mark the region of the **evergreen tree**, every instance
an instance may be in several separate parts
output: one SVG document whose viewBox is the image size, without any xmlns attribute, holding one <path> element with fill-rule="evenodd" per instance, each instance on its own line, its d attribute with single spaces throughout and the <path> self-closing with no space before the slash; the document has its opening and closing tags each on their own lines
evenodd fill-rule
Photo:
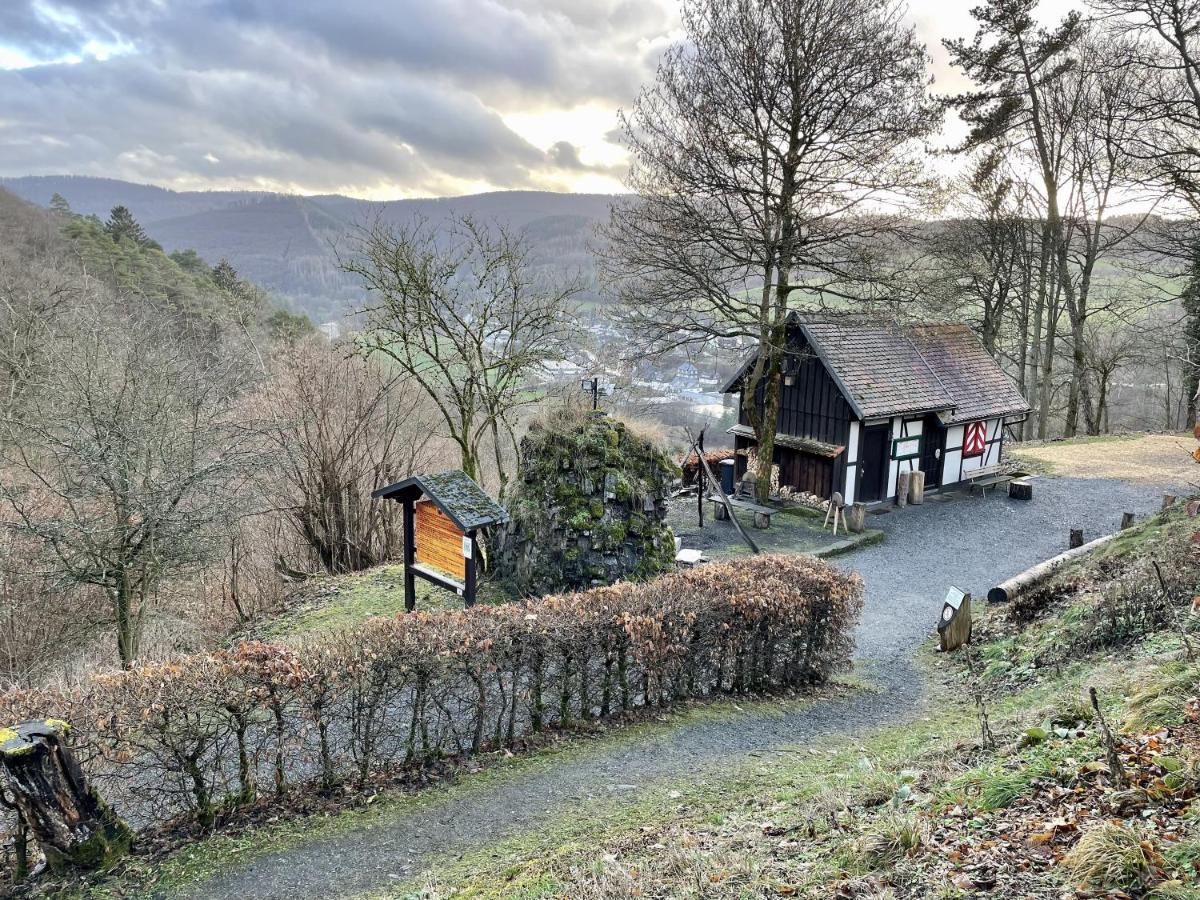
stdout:
<svg viewBox="0 0 1200 900">
<path fill-rule="evenodd" d="M 66 216 L 72 216 L 73 212 L 67 200 L 59 193 L 55 192 L 52 196 L 49 205 L 50 210 L 57 215 Z"/>
<path fill-rule="evenodd" d="M 211 276 L 214 283 L 221 289 L 232 294 L 236 294 L 240 291 L 242 284 L 237 272 L 227 259 L 222 258 L 212 270 Z"/>
<path fill-rule="evenodd" d="M 211 275 L 211 271 L 205 262 L 194 249 L 189 248 L 184 250 L 172 252 L 169 258 L 187 272 L 197 275 Z"/>
<path fill-rule="evenodd" d="M 136 220 L 128 208 L 122 205 L 118 205 L 111 210 L 109 219 L 104 225 L 105 230 L 114 241 L 119 243 L 122 239 L 126 239 L 140 246 L 146 246 L 152 243 L 143 228 Z"/>
</svg>

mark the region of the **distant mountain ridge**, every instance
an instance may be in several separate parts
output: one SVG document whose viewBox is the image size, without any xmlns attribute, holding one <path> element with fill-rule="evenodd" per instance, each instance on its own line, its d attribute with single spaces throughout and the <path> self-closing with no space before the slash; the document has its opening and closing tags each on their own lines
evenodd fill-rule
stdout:
<svg viewBox="0 0 1200 900">
<path fill-rule="evenodd" d="M 226 257 L 243 276 L 277 294 L 318 321 L 340 318 L 362 295 L 354 280 L 338 270 L 333 244 L 355 225 L 379 218 L 396 224 L 423 218 L 435 224 L 453 214 L 467 214 L 525 231 L 534 264 L 552 271 L 577 272 L 590 281 L 594 265 L 588 248 L 597 223 L 606 219 L 613 195 L 513 191 L 444 198 L 371 201 L 339 195 L 304 196 L 258 191 L 175 191 L 160 187 L 91 176 L 30 176 L 0 179 L 0 186 L 31 202 L 47 207 L 54 193 L 62 194 L 76 213 L 106 217 L 113 206 L 126 205 L 151 236 L 169 252 L 192 247 L 212 265 Z"/>
</svg>

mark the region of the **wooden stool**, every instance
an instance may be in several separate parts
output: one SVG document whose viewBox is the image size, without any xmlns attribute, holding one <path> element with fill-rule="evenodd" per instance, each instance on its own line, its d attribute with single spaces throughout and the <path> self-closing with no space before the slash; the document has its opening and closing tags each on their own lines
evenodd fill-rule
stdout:
<svg viewBox="0 0 1200 900">
<path fill-rule="evenodd" d="M 840 492 L 834 492 L 831 497 L 829 506 L 823 524 L 823 529 L 828 526 L 832 515 L 833 527 L 833 533 L 836 537 L 839 521 L 840 520 L 844 529 L 846 528 L 843 510 L 843 498 Z"/>
</svg>

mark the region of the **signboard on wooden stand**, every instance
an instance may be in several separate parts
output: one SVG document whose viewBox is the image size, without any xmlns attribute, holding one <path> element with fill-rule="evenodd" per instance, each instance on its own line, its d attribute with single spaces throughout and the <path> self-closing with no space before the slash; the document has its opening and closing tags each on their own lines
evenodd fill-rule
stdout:
<svg viewBox="0 0 1200 900">
<path fill-rule="evenodd" d="M 460 594 L 468 607 L 475 604 L 477 579 L 477 542 L 479 529 L 508 522 L 508 513 L 485 493 L 482 488 L 460 469 L 433 475 L 414 476 L 374 492 L 373 498 L 394 500 L 403 504 L 405 585 L 405 603 L 407 612 L 415 609 L 415 576 Z"/>
</svg>

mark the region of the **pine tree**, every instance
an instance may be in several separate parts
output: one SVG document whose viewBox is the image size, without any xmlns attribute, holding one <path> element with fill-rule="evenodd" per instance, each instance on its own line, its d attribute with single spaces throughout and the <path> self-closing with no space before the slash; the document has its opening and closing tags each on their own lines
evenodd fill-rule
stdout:
<svg viewBox="0 0 1200 900">
<path fill-rule="evenodd" d="M 67 200 L 59 193 L 55 192 L 50 200 L 49 207 L 52 212 L 58 215 L 66 217 L 72 216 L 73 212 Z"/>
<path fill-rule="evenodd" d="M 145 246 L 152 243 L 143 228 L 136 220 L 128 208 L 122 205 L 118 205 L 111 210 L 109 219 L 104 226 L 105 230 L 115 242 L 119 242 L 123 239 L 127 239 L 141 246 Z"/>
<path fill-rule="evenodd" d="M 211 276 L 214 283 L 221 289 L 227 292 L 235 294 L 239 292 L 242 284 L 237 272 L 227 259 L 222 258 L 212 270 Z"/>
</svg>

